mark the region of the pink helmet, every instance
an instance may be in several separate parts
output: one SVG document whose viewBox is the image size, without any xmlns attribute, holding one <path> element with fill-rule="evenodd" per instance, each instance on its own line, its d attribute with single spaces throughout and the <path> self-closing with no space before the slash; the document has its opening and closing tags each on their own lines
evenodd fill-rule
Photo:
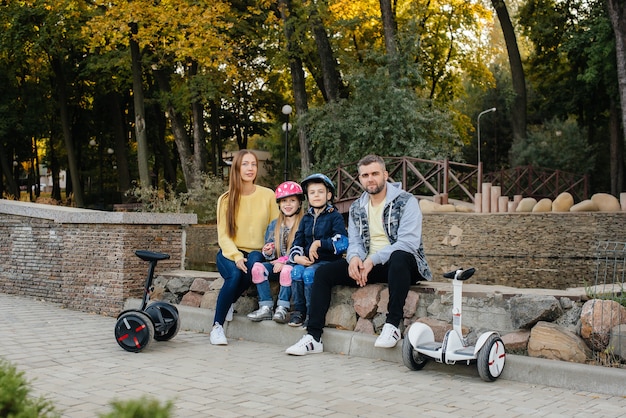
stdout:
<svg viewBox="0 0 626 418">
<path fill-rule="evenodd" d="M 287 181 L 282 183 L 277 187 L 275 193 L 277 203 L 282 199 L 288 197 L 293 196 L 297 196 L 301 201 L 304 200 L 304 196 L 302 187 L 297 183 L 293 181 Z"/>
</svg>

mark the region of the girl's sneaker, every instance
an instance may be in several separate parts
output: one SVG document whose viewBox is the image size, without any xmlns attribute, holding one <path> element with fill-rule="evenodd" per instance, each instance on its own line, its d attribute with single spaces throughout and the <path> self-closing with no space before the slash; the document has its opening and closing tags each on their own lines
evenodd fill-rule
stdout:
<svg viewBox="0 0 626 418">
<path fill-rule="evenodd" d="M 288 325 L 294 327 L 298 327 L 302 326 L 303 322 L 303 317 L 302 313 L 298 311 L 291 312 L 291 316 Z"/>
<path fill-rule="evenodd" d="M 287 309 L 283 306 L 277 306 L 277 307 L 272 319 L 276 322 L 282 324 L 286 323 L 289 317 Z"/>
<path fill-rule="evenodd" d="M 272 318 L 273 312 L 272 307 L 268 306 L 262 306 L 257 310 L 248 314 L 247 318 L 255 322 L 257 322 L 265 320 L 271 320 Z"/>
</svg>

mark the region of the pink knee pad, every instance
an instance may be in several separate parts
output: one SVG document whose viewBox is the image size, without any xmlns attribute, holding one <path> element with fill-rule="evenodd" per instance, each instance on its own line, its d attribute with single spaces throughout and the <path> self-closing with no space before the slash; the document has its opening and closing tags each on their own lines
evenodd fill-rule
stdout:
<svg viewBox="0 0 626 418">
<path fill-rule="evenodd" d="M 255 284 L 259 284 L 267 280 L 268 272 L 264 265 L 260 263 L 255 263 L 252 268 L 251 274 L 252 278 L 252 282 Z"/>
<path fill-rule="evenodd" d="M 291 275 L 291 271 L 293 267 L 289 265 L 285 265 L 282 269 L 279 276 L 279 282 L 281 286 L 290 287 L 292 282 Z"/>
</svg>

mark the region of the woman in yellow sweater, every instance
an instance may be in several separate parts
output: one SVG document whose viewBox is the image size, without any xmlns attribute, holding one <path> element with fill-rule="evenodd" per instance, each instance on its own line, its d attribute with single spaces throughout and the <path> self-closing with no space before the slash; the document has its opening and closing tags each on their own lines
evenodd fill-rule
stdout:
<svg viewBox="0 0 626 418">
<path fill-rule="evenodd" d="M 217 268 L 225 281 L 218 295 L 210 340 L 213 345 L 227 345 L 227 340 L 222 327 L 231 306 L 252 283 L 251 276 L 252 266 L 257 262 L 261 262 L 265 260 L 261 250 L 265 243 L 264 236 L 267 226 L 279 213 L 273 190 L 255 184 L 258 171 L 258 160 L 255 154 L 248 150 L 241 150 L 234 156 L 229 178 L 229 190 L 219 197 L 217 204 L 217 222 L 219 251 L 216 257 Z"/>
</svg>

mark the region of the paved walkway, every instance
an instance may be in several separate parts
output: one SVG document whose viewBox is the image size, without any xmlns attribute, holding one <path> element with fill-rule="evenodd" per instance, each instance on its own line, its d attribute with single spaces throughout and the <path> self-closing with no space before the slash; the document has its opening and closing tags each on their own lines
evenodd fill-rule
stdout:
<svg viewBox="0 0 626 418">
<path fill-rule="evenodd" d="M 30 299 L 0 294 L 0 356 L 12 362 L 31 382 L 34 394 L 52 400 L 66 418 L 94 417 L 110 411 L 111 400 L 136 399 L 145 396 L 174 401 L 174 417 L 237 417 L 241 416 L 282 417 L 322 416 L 327 417 L 451 417 L 456 416 L 505 417 L 626 417 L 626 398 L 517 382 L 501 379 L 493 383 L 486 383 L 474 376 L 436 370 L 410 371 L 399 363 L 328 353 L 298 357 L 286 356 L 282 345 L 230 339 L 227 347 L 211 347 L 207 334 L 182 331 L 170 342 L 153 342 L 147 350 L 138 354 L 124 352 L 116 343 L 112 334 L 116 319 L 63 309 L 55 305 Z"/>
</svg>

